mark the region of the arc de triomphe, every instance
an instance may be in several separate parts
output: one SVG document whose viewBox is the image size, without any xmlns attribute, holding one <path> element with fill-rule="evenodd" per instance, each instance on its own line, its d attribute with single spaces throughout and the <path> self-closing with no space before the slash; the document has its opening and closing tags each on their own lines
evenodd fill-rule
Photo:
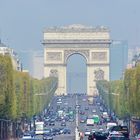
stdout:
<svg viewBox="0 0 140 140">
<path fill-rule="evenodd" d="M 92 96 L 95 94 L 96 90 L 96 80 L 108 80 L 109 82 L 109 72 L 110 54 L 109 47 L 111 42 L 110 37 L 109 30 L 105 27 L 89 27 L 81 25 L 68 25 L 70 26 L 60 27 L 51 27 L 44 30 L 44 38 L 43 42 L 44 48 L 44 77 L 54 76 L 58 76 L 58 87 L 56 91 L 57 96 L 58 95 L 62 95 L 62 94 L 66 95 L 67 86 L 66 83 L 66 73 L 67 61 L 70 56 L 74 54 L 80 54 L 85 57 L 86 61 L 87 69 L 87 94 L 88 96 Z"/>
</svg>

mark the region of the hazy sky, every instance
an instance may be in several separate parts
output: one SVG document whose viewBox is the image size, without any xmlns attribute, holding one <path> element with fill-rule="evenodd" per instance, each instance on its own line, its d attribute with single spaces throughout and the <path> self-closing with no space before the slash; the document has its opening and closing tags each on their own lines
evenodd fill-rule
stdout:
<svg viewBox="0 0 140 140">
<path fill-rule="evenodd" d="M 34 50 L 42 49 L 41 42 L 43 36 L 42 32 L 45 27 L 54 26 L 61 26 L 71 24 L 76 24 L 74 23 L 89 25 L 94 26 L 103 25 L 109 27 L 111 31 L 111 35 L 112 39 L 123 40 L 128 40 L 130 46 L 131 45 L 140 44 L 140 0 L 0 0 L 0 36 L 3 42 L 18 51 Z"/>
<path fill-rule="evenodd" d="M 70 56 L 67 63 L 67 93 L 86 93 L 87 89 L 87 75 L 86 60 L 84 57 L 79 54 L 75 54 L 71 56 Z M 77 63 L 78 61 L 78 65 Z"/>
</svg>

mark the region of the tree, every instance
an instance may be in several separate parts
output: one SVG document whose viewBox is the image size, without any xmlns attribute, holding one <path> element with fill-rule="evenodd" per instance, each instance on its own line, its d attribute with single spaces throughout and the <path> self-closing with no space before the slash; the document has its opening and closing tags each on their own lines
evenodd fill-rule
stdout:
<svg viewBox="0 0 140 140">
<path fill-rule="evenodd" d="M 0 55 L 0 118 L 5 118 L 14 120 L 23 117 L 31 118 L 34 114 L 37 114 L 43 110 L 49 103 L 57 87 L 57 78 L 55 77 L 43 78 L 45 79 L 39 80 L 35 79 L 31 77 L 28 73 L 16 71 L 13 70 L 12 64 L 10 56 L 6 56 Z M 39 97 L 35 96 L 40 93 L 44 93 L 46 97 L 41 96 Z"/>
</svg>

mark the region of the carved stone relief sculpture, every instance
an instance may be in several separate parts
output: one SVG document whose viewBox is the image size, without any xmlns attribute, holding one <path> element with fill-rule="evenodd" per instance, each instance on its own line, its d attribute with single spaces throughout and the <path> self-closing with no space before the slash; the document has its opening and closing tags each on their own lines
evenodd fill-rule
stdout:
<svg viewBox="0 0 140 140">
<path fill-rule="evenodd" d="M 95 79 L 96 80 L 104 80 L 104 71 L 100 69 L 94 71 Z"/>
<path fill-rule="evenodd" d="M 51 69 L 50 72 L 49 76 L 52 77 L 58 77 L 58 73 L 57 69 Z"/>
<path fill-rule="evenodd" d="M 46 55 L 46 59 L 50 61 L 50 60 L 53 61 L 61 61 L 62 59 L 62 53 L 60 52 L 47 52 Z"/>
<path fill-rule="evenodd" d="M 92 61 L 107 61 L 107 53 L 105 52 L 92 52 Z"/>
</svg>

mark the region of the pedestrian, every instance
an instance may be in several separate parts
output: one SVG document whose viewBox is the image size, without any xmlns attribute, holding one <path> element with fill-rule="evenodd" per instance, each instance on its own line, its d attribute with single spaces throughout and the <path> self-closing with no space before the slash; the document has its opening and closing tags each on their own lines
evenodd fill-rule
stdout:
<svg viewBox="0 0 140 140">
<path fill-rule="evenodd" d="M 80 132 L 80 140 L 83 140 L 84 136 L 82 132 Z"/>
</svg>

